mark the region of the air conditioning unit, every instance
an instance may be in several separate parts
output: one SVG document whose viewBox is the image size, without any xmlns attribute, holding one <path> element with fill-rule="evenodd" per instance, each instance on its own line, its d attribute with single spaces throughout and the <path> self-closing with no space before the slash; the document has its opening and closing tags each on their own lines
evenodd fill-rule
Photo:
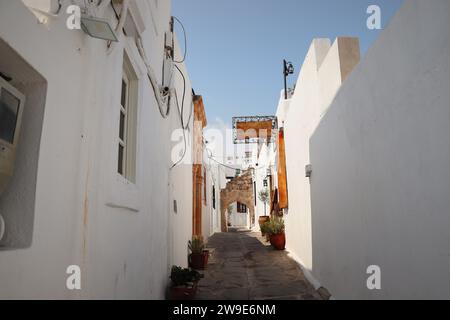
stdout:
<svg viewBox="0 0 450 320">
<path fill-rule="evenodd" d="M 6 188 L 13 174 L 15 165 L 16 152 L 18 145 L 23 113 L 25 102 L 25 96 L 12 86 L 0 76 L 0 197 Z"/>
</svg>

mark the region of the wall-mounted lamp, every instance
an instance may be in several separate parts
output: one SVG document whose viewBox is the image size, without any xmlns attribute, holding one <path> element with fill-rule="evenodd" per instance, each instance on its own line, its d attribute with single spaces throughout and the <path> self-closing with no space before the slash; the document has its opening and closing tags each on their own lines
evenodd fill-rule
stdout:
<svg viewBox="0 0 450 320">
<path fill-rule="evenodd" d="M 312 174 L 312 165 L 308 164 L 310 165 L 306 165 L 305 170 L 305 175 L 307 178 L 311 178 Z"/>
<path fill-rule="evenodd" d="M 292 74 L 294 73 L 294 67 L 292 63 L 285 60 L 283 60 L 283 72 L 284 76 L 285 100 L 289 99 L 288 98 L 287 85 L 287 77 Z"/>
<path fill-rule="evenodd" d="M 81 18 L 81 25 L 84 32 L 90 36 L 94 38 L 115 42 L 118 42 L 118 39 L 109 22 L 103 19 L 98 18 L 94 17 L 89 17 L 85 16 Z"/>
</svg>

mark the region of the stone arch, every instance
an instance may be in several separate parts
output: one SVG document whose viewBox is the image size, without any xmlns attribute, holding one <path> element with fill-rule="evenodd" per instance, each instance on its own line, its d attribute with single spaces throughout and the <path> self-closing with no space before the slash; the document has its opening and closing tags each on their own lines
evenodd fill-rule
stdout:
<svg viewBox="0 0 450 320">
<path fill-rule="evenodd" d="M 221 190 L 221 228 L 222 232 L 228 232 L 228 218 L 226 212 L 229 205 L 235 202 L 239 202 L 246 205 L 250 212 L 250 218 L 251 224 L 255 224 L 255 210 L 254 201 L 253 182 L 253 178 L 252 171 L 248 170 L 240 176 L 234 179 L 227 184 L 226 188 Z"/>
</svg>

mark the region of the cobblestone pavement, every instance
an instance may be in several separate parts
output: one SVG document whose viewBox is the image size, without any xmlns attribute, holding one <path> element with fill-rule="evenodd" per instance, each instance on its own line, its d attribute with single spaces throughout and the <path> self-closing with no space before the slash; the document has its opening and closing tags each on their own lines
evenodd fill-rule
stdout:
<svg viewBox="0 0 450 320">
<path fill-rule="evenodd" d="M 204 273 L 205 278 L 200 281 L 196 300 L 318 300 L 322 298 L 307 280 L 295 261 L 288 257 L 286 251 L 276 251 L 262 239 L 260 233 L 240 230 L 235 230 L 229 233 L 215 234 L 208 242 L 208 248 L 213 249 L 207 269 Z"/>
</svg>

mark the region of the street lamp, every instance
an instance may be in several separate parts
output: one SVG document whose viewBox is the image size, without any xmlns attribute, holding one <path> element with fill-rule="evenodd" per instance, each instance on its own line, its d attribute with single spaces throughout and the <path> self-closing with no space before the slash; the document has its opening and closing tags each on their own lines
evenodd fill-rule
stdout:
<svg viewBox="0 0 450 320">
<path fill-rule="evenodd" d="M 285 100 L 289 99 L 288 98 L 287 87 L 287 77 L 292 74 L 294 73 L 294 67 L 292 63 L 285 60 L 283 60 L 283 72 L 284 76 Z"/>
</svg>

